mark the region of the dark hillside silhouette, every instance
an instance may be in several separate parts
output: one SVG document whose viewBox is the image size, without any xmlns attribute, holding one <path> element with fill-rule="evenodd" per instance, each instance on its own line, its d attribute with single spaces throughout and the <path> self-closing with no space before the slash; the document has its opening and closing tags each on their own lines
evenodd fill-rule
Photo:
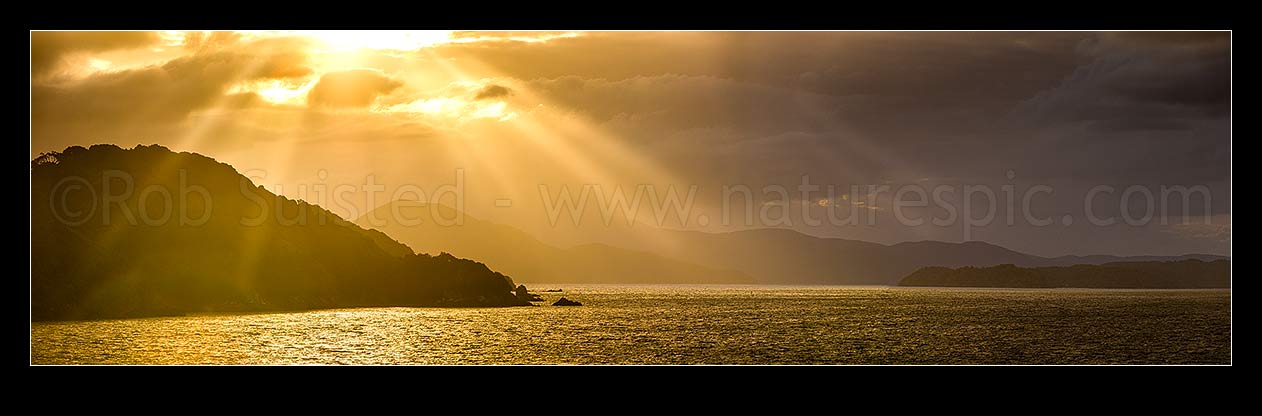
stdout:
<svg viewBox="0 0 1262 416">
<path fill-rule="evenodd" d="M 31 311 L 33 320 L 54 320 L 167 315 L 208 312 L 284 310 L 362 306 L 419 305 L 499 306 L 520 304 L 513 295 L 514 284 L 508 276 L 492 271 L 481 263 L 448 255 L 413 254 L 411 249 L 376 231 L 363 229 L 320 207 L 274 194 L 254 184 L 230 166 L 199 154 L 175 153 L 159 145 L 124 149 L 111 145 L 95 145 L 87 149 L 76 146 L 38 157 L 32 163 Z"/>
</svg>

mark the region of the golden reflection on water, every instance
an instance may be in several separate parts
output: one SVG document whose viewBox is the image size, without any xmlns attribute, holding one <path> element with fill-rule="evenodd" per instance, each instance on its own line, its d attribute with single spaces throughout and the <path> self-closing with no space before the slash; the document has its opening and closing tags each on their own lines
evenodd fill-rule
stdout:
<svg viewBox="0 0 1262 416">
<path fill-rule="evenodd" d="M 32 362 L 38 364 L 445 364 L 582 363 L 725 363 L 748 364 L 796 363 L 1230 363 L 1230 291 L 1024 290 L 729 286 L 565 286 L 566 293 L 547 293 L 548 303 L 562 295 L 585 303 L 583 307 L 485 308 L 382 308 L 73 322 L 35 323 L 32 327 Z"/>
</svg>

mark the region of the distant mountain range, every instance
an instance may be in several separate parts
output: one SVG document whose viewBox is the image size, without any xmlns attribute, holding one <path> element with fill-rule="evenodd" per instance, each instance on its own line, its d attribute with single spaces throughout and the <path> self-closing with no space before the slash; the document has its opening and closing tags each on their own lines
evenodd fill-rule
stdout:
<svg viewBox="0 0 1262 416">
<path fill-rule="evenodd" d="M 964 267 L 960 268 L 926 267 L 918 270 L 900 281 L 899 286 L 978 287 L 1044 288 L 1150 288 L 1173 289 L 1206 288 L 1230 288 L 1230 263 L 1226 260 L 1203 261 L 1195 259 L 1178 261 L 1115 262 L 1098 265 L 1081 265 L 1050 267 L 1020 267 L 1010 264 L 987 267 Z"/>
<path fill-rule="evenodd" d="M 787 229 L 756 229 L 724 233 L 707 233 L 695 231 L 664 231 L 659 243 L 670 248 L 661 254 L 707 266 L 721 265 L 750 274 L 760 283 L 783 284 L 894 285 L 902 278 L 920 268 L 930 266 L 954 267 L 1011 264 L 1019 266 L 1056 266 L 1080 264 L 1098 264 L 1123 261 L 1162 261 L 1196 259 L 1209 261 L 1227 258 L 1223 256 L 1207 255 L 1121 257 L 1104 255 L 1082 256 L 1043 257 L 1022 253 L 984 242 L 953 243 L 933 241 L 906 242 L 889 245 L 855 240 L 815 237 Z"/>
<path fill-rule="evenodd" d="M 455 219 L 459 212 L 449 206 L 397 201 L 383 206 L 355 220 L 362 227 L 378 229 L 421 252 L 435 253 L 442 251 L 487 262 L 490 267 L 525 282 L 582 283 L 735 283 L 863 285 L 894 285 L 911 272 L 926 266 L 958 267 L 1009 264 L 1024 266 L 1048 266 L 1107 263 L 1120 261 L 1217 260 L 1225 257 L 1209 255 L 1120 257 L 1116 256 L 1067 256 L 1051 258 L 1029 255 L 984 242 L 953 243 L 933 241 L 907 242 L 890 245 L 854 240 L 815 237 L 787 229 L 759 229 L 722 233 L 664 230 L 640 231 L 637 236 L 609 244 L 591 244 L 565 248 L 545 244 L 526 232 L 510 226 L 484 221 L 465 213 L 463 225 L 439 226 L 432 216 L 441 215 L 441 219 Z M 374 226 L 368 222 L 370 214 L 383 221 Z"/>
<path fill-rule="evenodd" d="M 446 205 L 404 201 L 394 201 L 365 214 L 355 221 L 360 226 L 381 231 L 401 241 L 421 253 L 447 252 L 457 256 L 479 259 L 495 270 L 512 276 L 520 282 L 581 283 L 755 283 L 754 279 L 744 272 L 725 270 L 722 266 L 706 267 L 645 251 L 632 250 L 601 244 L 587 244 L 564 248 L 544 244 L 531 235 L 514 227 L 486 221 L 465 213 L 460 225 L 447 225 L 461 213 Z"/>
<path fill-rule="evenodd" d="M 515 284 L 509 277 L 488 269 L 484 264 L 443 254 L 434 256 L 413 254 L 411 249 L 376 231 L 362 229 L 319 207 L 273 194 L 254 184 L 230 166 L 201 155 L 172 152 L 158 145 L 124 149 L 111 145 L 95 145 L 87 149 L 77 146 L 38 157 L 31 164 L 31 314 L 33 320 L 62 320 L 175 315 L 190 313 L 282 310 L 366 306 L 448 305 L 459 306 L 501 306 L 522 304 L 512 293 Z"/>
</svg>

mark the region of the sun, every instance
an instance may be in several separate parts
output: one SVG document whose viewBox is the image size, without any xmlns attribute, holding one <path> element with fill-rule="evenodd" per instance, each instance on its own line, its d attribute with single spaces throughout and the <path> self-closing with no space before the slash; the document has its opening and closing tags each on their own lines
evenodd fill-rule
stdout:
<svg viewBox="0 0 1262 416">
<path fill-rule="evenodd" d="M 412 50 L 444 43 L 451 41 L 451 31 L 334 31 L 295 31 L 295 33 L 317 40 L 333 51 L 343 51 L 363 49 L 396 50 Z"/>
</svg>

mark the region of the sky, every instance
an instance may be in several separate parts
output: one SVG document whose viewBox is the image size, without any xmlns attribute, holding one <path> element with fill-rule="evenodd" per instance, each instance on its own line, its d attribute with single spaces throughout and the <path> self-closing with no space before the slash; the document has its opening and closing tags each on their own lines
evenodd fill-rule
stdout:
<svg viewBox="0 0 1262 416">
<path fill-rule="evenodd" d="M 393 197 L 415 199 L 413 188 L 432 195 L 455 187 L 462 196 L 445 201 L 475 216 L 518 227 L 552 243 L 611 242 L 658 228 L 719 232 L 762 227 L 789 227 L 810 235 L 892 243 L 923 240 L 985 241 L 1037 255 L 1228 253 L 1230 237 L 1231 117 L 1230 32 L 362 32 L 257 31 L 253 32 L 32 32 L 31 37 L 31 157 L 70 146 L 155 144 L 203 154 L 230 164 L 271 190 L 315 202 L 351 219 Z M 560 190 L 592 190 L 581 217 L 554 215 Z M 614 206 L 620 188 L 626 201 L 643 200 L 630 216 L 605 225 L 601 202 Z M 695 190 L 687 212 L 663 217 L 652 208 L 674 189 L 680 198 Z M 385 190 L 370 200 L 366 191 L 322 200 L 316 190 L 371 182 Z M 1162 201 L 1162 187 L 1198 190 L 1188 204 Z M 831 212 L 858 213 L 863 221 L 816 221 Z M 931 206 L 898 205 L 897 191 Z M 851 186 L 890 191 L 850 194 Z M 1093 224 L 1087 213 L 1114 222 Z"/>
</svg>

